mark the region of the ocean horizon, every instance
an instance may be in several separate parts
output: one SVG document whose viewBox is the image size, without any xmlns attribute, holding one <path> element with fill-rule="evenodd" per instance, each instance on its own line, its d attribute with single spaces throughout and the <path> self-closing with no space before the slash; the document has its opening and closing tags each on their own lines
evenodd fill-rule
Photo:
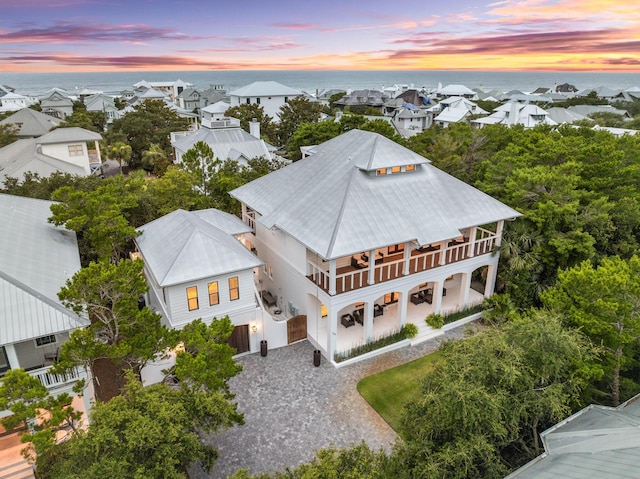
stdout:
<svg viewBox="0 0 640 479">
<path fill-rule="evenodd" d="M 293 88 L 313 93 L 318 90 L 331 89 L 355 90 L 360 89 L 380 89 L 397 84 L 404 84 L 419 88 L 435 88 L 439 85 L 462 84 L 470 88 L 494 89 L 505 91 L 516 89 L 529 93 L 539 87 L 555 88 L 558 84 L 567 83 L 576 86 L 579 90 L 604 86 L 614 89 L 623 89 L 640 86 L 640 73 L 584 72 L 490 71 L 446 70 L 380 71 L 312 70 L 226 70 L 222 71 L 170 71 L 37 73 L 0 72 L 0 83 L 15 88 L 18 93 L 30 95 L 42 94 L 54 87 L 62 88 L 71 93 L 80 88 L 87 88 L 100 91 L 106 94 L 117 94 L 123 90 L 131 89 L 132 85 L 142 80 L 151 81 L 173 81 L 178 79 L 192 84 L 197 88 L 204 89 L 212 85 L 222 85 L 228 92 L 257 81 L 273 80 Z"/>
</svg>

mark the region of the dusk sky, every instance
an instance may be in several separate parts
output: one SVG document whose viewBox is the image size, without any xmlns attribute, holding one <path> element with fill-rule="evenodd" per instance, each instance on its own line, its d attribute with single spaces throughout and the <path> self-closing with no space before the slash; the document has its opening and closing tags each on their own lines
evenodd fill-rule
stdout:
<svg viewBox="0 0 640 479">
<path fill-rule="evenodd" d="M 250 69 L 409 70 L 424 69 L 640 71 L 640 9 L 635 0 L 510 0 L 487 2 L 467 0 L 366 0 L 327 0 L 320 2 L 285 0 L 203 1 L 197 0 L 0 0 L 0 72 Z"/>
</svg>

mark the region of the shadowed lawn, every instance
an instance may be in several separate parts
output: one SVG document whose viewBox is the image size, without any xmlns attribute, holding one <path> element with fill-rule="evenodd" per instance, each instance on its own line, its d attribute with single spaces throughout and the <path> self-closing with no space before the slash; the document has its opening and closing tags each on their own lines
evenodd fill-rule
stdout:
<svg viewBox="0 0 640 479">
<path fill-rule="evenodd" d="M 434 368 L 442 353 L 437 351 L 418 359 L 404 364 L 375 374 L 362 379 L 357 386 L 358 391 L 364 398 L 383 418 L 397 433 L 401 435 L 400 421 L 405 405 L 419 396 L 421 379 Z"/>
</svg>

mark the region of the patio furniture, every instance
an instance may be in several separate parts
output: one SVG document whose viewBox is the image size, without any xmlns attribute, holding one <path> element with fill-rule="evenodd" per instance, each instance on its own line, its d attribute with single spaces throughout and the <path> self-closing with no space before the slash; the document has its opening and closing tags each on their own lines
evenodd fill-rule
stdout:
<svg viewBox="0 0 640 479">
<path fill-rule="evenodd" d="M 362 253 L 357 255 L 353 255 L 351 258 L 351 266 L 357 269 L 362 269 L 367 267 L 368 265 L 367 263 L 368 259 L 365 254 Z"/>
<path fill-rule="evenodd" d="M 268 306 L 275 306 L 276 304 L 276 300 L 274 296 L 268 291 L 263 289 L 262 294 L 262 298 L 264 303 Z"/>
<path fill-rule="evenodd" d="M 378 316 L 383 315 L 384 311 L 384 307 L 382 305 L 378 304 L 374 304 L 374 310 L 373 314 L 374 318 Z"/>
<path fill-rule="evenodd" d="M 412 293 L 410 297 L 410 301 L 414 304 L 417 305 L 423 303 L 425 300 L 424 296 L 422 291 L 417 291 L 419 292 Z"/>
<path fill-rule="evenodd" d="M 346 328 L 355 325 L 355 321 L 353 317 L 350 313 L 348 313 L 342 315 L 341 320 L 342 325 Z"/>
<path fill-rule="evenodd" d="M 354 310 L 353 315 L 354 320 L 360 324 L 363 325 L 364 321 L 364 308 L 362 308 Z"/>
<path fill-rule="evenodd" d="M 377 252 L 375 262 L 375 264 L 379 264 L 383 262 L 384 260 L 384 253 L 382 252 Z M 362 253 L 362 257 L 368 262 L 369 259 L 367 254 L 366 253 Z"/>
</svg>

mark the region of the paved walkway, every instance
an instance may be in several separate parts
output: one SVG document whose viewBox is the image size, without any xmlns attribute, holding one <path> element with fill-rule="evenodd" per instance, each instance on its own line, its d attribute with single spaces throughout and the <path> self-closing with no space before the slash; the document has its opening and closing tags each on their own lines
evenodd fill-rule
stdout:
<svg viewBox="0 0 640 479">
<path fill-rule="evenodd" d="M 462 327 L 415 346 L 407 347 L 348 366 L 336 369 L 323 358 L 320 367 L 313 367 L 313 346 L 307 341 L 269 351 L 265 358 L 258 353 L 241 357 L 237 360 L 245 369 L 230 381 L 231 390 L 235 393 L 239 411 L 244 413 L 245 424 L 223 432 L 211 440 L 221 455 L 210 475 L 192 470 L 192 479 L 226 478 L 240 468 L 246 468 L 253 474 L 283 470 L 310 461 L 318 449 L 332 446 L 347 447 L 365 440 L 374 451 L 382 448 L 389 451 L 397 435 L 357 392 L 356 384 L 364 377 L 423 356 L 436 350 L 442 341 L 462 337 L 466 328 Z"/>
</svg>

